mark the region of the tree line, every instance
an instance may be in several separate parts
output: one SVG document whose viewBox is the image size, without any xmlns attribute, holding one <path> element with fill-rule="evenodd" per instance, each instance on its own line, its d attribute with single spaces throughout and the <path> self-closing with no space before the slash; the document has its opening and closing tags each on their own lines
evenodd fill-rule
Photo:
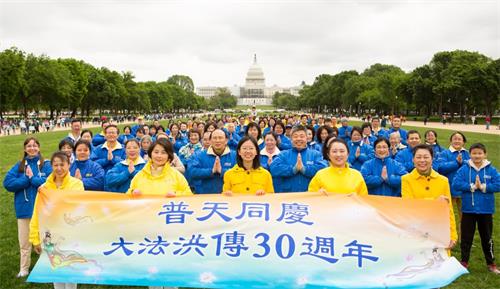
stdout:
<svg viewBox="0 0 500 289">
<path fill-rule="evenodd" d="M 78 114 L 89 117 L 96 109 L 100 113 L 104 110 L 108 110 L 112 113 L 161 112 L 172 112 L 184 109 L 194 110 L 204 108 L 210 104 L 202 97 L 195 94 L 193 81 L 189 76 L 181 75 L 170 76 L 166 81 L 158 82 L 153 81 L 141 82 L 136 82 L 134 74 L 130 71 L 122 72 L 113 71 L 105 67 L 97 68 L 86 62 L 71 58 L 52 59 L 45 55 L 28 54 L 14 47 L 0 52 L 0 118 L 6 111 L 21 111 L 26 118 L 28 112 L 44 110 L 50 112 L 50 119 L 62 111 L 71 111 L 72 117 Z"/>
<path fill-rule="evenodd" d="M 462 115 L 480 114 L 491 115 L 499 108 L 500 84 L 500 59 L 494 60 L 480 53 L 460 50 L 437 52 L 428 64 L 422 65 L 407 73 L 397 66 L 384 64 L 374 64 L 361 73 L 354 70 L 344 71 L 334 75 L 322 74 L 316 77 L 313 84 L 304 86 L 298 97 L 283 93 L 276 93 L 273 98 L 273 106 L 293 110 L 308 109 L 312 111 L 321 111 L 359 113 L 369 112 L 398 114 L 400 113 L 426 116 L 439 115 L 446 113 Z"/>
</svg>

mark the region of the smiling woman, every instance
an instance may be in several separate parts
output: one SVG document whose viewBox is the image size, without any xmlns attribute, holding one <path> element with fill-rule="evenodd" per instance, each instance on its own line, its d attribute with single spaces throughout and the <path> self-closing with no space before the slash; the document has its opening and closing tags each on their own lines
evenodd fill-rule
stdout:
<svg viewBox="0 0 500 289">
<path fill-rule="evenodd" d="M 245 136 L 239 142 L 237 148 L 237 164 L 231 169 L 226 172 L 224 176 L 223 194 L 227 196 L 232 196 L 233 194 L 256 195 L 263 195 L 267 193 L 274 193 L 273 184 L 271 174 L 260 165 L 260 157 L 258 144 L 253 137 Z"/>
</svg>

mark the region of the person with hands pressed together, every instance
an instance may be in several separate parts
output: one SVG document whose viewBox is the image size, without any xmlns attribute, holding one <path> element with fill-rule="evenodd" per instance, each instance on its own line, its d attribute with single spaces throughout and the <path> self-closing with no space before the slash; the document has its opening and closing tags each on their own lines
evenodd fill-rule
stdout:
<svg viewBox="0 0 500 289">
<path fill-rule="evenodd" d="M 82 181 L 86 190 L 102 191 L 104 188 L 104 179 L 105 175 L 104 171 L 100 165 L 93 161 L 89 159 L 91 150 L 91 144 L 84 140 L 79 140 L 75 143 L 74 150 L 75 160 L 71 163 L 70 168 L 70 174 L 74 177 Z"/>
<path fill-rule="evenodd" d="M 198 151 L 187 163 L 188 169 L 187 173 L 195 186 L 195 193 L 200 194 L 218 193 L 222 192 L 223 184 L 223 175 L 236 164 L 236 151 L 231 151 L 227 145 L 227 134 L 221 129 L 215 129 L 210 135 L 210 147 L 206 150 Z"/>
<path fill-rule="evenodd" d="M 239 141 L 237 148 L 237 164 L 231 169 L 224 174 L 223 194 L 227 196 L 238 195 L 264 195 L 267 193 L 274 193 L 273 184 L 271 174 L 260 165 L 259 147 L 255 139 L 251 137 L 245 136 Z"/>
<path fill-rule="evenodd" d="M 105 128 L 104 132 L 106 141 L 102 144 L 98 146 L 93 150 L 91 155 L 91 159 L 97 163 L 103 168 L 105 172 L 109 171 L 114 165 L 122 161 L 125 157 L 125 152 L 122 145 L 117 141 L 118 135 L 118 129 L 116 125 L 110 125 Z"/>
<path fill-rule="evenodd" d="M 7 173 L 3 183 L 6 190 L 14 193 L 14 205 L 18 228 L 18 237 L 20 253 L 20 268 L 17 277 L 20 278 L 28 275 L 31 262 L 31 245 L 29 241 L 29 226 L 33 211 L 38 188 L 45 182 L 52 170 L 51 166 L 49 161 L 44 159 L 40 152 L 40 143 L 35 137 L 28 137 L 24 142 L 23 146 L 24 150 L 22 159 L 13 166 Z"/>
<path fill-rule="evenodd" d="M 124 145 L 126 154 L 126 159 L 115 165 L 112 169 L 107 172 L 106 176 L 105 187 L 107 191 L 125 193 L 130 186 L 131 181 L 136 174 L 145 166 L 146 162 L 140 155 L 140 144 L 138 140 L 133 138 L 126 141 Z"/>
<path fill-rule="evenodd" d="M 469 260 L 477 223 L 481 244 L 486 261 L 487 266 L 489 271 L 498 275 L 500 271 L 495 264 L 493 240 L 493 215 L 495 212 L 495 193 L 500 192 L 500 176 L 497 170 L 487 159 L 486 147 L 480 143 L 474 143 L 469 149 L 470 159 L 457 171 L 452 184 L 453 189 L 461 192 L 462 199 L 461 240 L 460 244 L 461 250 L 461 262 L 463 266 L 467 268 Z"/>
<path fill-rule="evenodd" d="M 306 191 L 312 178 L 319 170 L 327 166 L 327 164 L 323 159 L 321 153 L 315 150 L 307 148 L 307 129 L 301 125 L 293 127 L 291 134 L 292 144 L 292 149 L 281 151 L 279 155 L 273 160 L 270 166 L 270 171 L 273 177 L 280 177 L 280 183 L 275 186 L 280 190 L 277 192 L 301 192 Z"/>
</svg>

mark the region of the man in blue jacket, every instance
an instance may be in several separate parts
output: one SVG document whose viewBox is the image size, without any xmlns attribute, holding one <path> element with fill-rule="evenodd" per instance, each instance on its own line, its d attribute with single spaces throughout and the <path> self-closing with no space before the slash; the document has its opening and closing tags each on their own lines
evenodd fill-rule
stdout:
<svg viewBox="0 0 500 289">
<path fill-rule="evenodd" d="M 396 115 L 394 115 L 392 120 L 391 123 L 391 128 L 388 130 L 387 135 L 389 135 L 394 132 L 397 131 L 401 134 L 400 135 L 403 145 L 407 145 L 407 141 L 406 143 L 407 137 L 407 131 L 401 128 L 401 117 Z"/>
<path fill-rule="evenodd" d="M 211 133 L 210 138 L 211 146 L 206 150 L 199 151 L 199 152 L 192 156 L 188 162 L 188 170 L 189 178 L 187 178 L 193 182 L 189 185 L 195 188 L 195 193 L 199 194 L 220 193 L 222 192 L 223 182 L 223 177 L 226 171 L 232 168 L 236 163 L 236 151 L 231 151 L 227 144 L 228 141 L 226 133 L 221 129 L 216 129 Z"/>
<path fill-rule="evenodd" d="M 241 138 L 237 132 L 236 131 L 236 127 L 234 123 L 233 122 L 229 122 L 228 121 L 226 130 L 227 132 L 228 140 L 228 144 L 229 148 L 233 151 L 236 151 L 238 143 Z"/>
<path fill-rule="evenodd" d="M 116 125 L 108 125 L 104 130 L 105 142 L 97 147 L 93 150 L 91 156 L 91 160 L 99 164 L 104 170 L 106 172 L 112 168 L 116 164 L 122 161 L 126 158 L 125 151 L 122 145 L 117 141 L 118 135 L 118 129 Z"/>
<path fill-rule="evenodd" d="M 346 117 L 342 117 L 344 118 L 341 118 L 341 126 L 338 130 L 338 138 L 342 139 L 343 140 L 347 143 L 349 141 L 350 141 L 352 129 L 352 128 L 353 127 L 348 125 L 348 120 Z"/>
<path fill-rule="evenodd" d="M 407 143 L 408 145 L 409 146 L 397 153 L 395 160 L 401 164 L 405 169 L 407 172 L 411 172 L 414 168 L 413 157 L 413 148 L 417 145 L 421 143 L 421 138 L 419 132 L 415 130 L 410 130 L 407 134 Z M 435 169 L 436 162 L 437 162 L 435 158 L 433 165 Z"/>
<path fill-rule="evenodd" d="M 300 125 L 293 128 L 291 133 L 292 145 L 292 149 L 282 151 L 270 165 L 270 171 L 273 177 L 279 177 L 280 179 L 279 183 L 275 186 L 277 192 L 303 192 L 308 190 L 309 182 L 319 169 L 325 168 L 328 164 L 323 158 L 320 152 L 307 148 L 307 132 L 305 127 Z"/>
</svg>

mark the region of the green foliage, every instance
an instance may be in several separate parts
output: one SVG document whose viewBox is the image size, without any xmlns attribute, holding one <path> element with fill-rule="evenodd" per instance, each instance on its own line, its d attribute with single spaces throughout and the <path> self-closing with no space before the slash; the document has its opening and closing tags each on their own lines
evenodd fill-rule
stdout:
<svg viewBox="0 0 500 289">
<path fill-rule="evenodd" d="M 231 92 L 226 88 L 218 88 L 214 96 L 209 99 L 208 104 L 209 108 L 212 109 L 223 109 L 236 107 L 237 102 L 237 98 L 235 96 L 231 95 Z"/>
<path fill-rule="evenodd" d="M 79 108 L 81 116 L 89 116 L 95 110 L 109 110 L 115 113 L 133 113 L 177 111 L 181 109 L 196 109 L 205 108 L 207 104 L 204 98 L 194 94 L 194 84 L 190 76 L 180 75 L 174 75 L 164 82 L 136 82 L 133 72 L 128 71 L 120 73 L 109 69 L 105 67 L 97 68 L 85 62 L 71 58 L 54 60 L 44 55 L 38 56 L 32 54 L 28 55 L 14 47 L 0 52 L 0 117 L 7 111 L 22 109 L 24 116 L 31 110 L 49 110 L 51 118 L 65 109 L 71 111 L 72 116 L 76 116 Z"/>
</svg>

